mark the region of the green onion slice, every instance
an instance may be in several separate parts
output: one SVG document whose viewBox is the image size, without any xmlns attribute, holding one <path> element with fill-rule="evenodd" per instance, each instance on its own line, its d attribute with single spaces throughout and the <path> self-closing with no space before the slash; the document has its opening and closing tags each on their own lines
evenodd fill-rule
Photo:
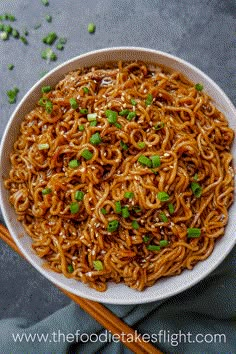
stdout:
<svg viewBox="0 0 236 354">
<path fill-rule="evenodd" d="M 50 188 L 46 188 L 42 190 L 42 195 L 46 195 L 51 193 L 52 191 L 52 189 Z"/>
<path fill-rule="evenodd" d="M 91 123 L 91 121 L 95 121 L 97 117 L 97 113 L 91 113 L 87 114 L 87 118 L 89 122 L 90 121 Z"/>
<path fill-rule="evenodd" d="M 161 164 L 161 160 L 159 155 L 154 155 L 150 157 L 150 158 L 152 162 L 152 167 L 155 168 L 160 166 Z"/>
<path fill-rule="evenodd" d="M 194 195 L 198 198 L 202 195 L 202 187 L 196 182 L 192 182 L 191 184 L 191 188 Z"/>
<path fill-rule="evenodd" d="M 202 91 L 204 87 L 203 86 L 202 84 L 198 83 L 195 85 L 195 89 L 198 91 Z"/>
<path fill-rule="evenodd" d="M 127 109 L 125 109 L 119 112 L 120 117 L 121 116 L 126 116 L 131 112 Z"/>
<path fill-rule="evenodd" d="M 125 198 L 130 199 L 134 197 L 134 193 L 132 192 L 125 192 L 124 195 Z"/>
<path fill-rule="evenodd" d="M 140 155 L 139 159 L 138 157 L 138 162 L 145 166 L 146 166 L 151 168 L 152 166 L 152 161 L 147 157 L 143 155 Z"/>
<path fill-rule="evenodd" d="M 96 145 L 100 144 L 102 141 L 101 137 L 99 132 L 97 132 L 91 136 L 90 141 L 91 144 Z"/>
<path fill-rule="evenodd" d="M 157 245 L 148 245 L 147 248 L 148 250 L 153 251 L 160 251 L 161 247 Z"/>
<path fill-rule="evenodd" d="M 81 154 L 81 156 L 85 158 L 87 160 L 88 160 L 92 159 L 93 155 L 94 154 L 87 149 L 85 149 Z"/>
<path fill-rule="evenodd" d="M 116 213 L 121 213 L 122 210 L 121 203 L 120 201 L 116 201 L 115 204 L 115 209 Z"/>
<path fill-rule="evenodd" d="M 155 130 L 159 130 L 163 128 L 165 124 L 164 122 L 159 122 L 154 126 Z"/>
<path fill-rule="evenodd" d="M 148 106 L 152 104 L 153 98 L 152 94 L 149 93 L 147 96 L 146 100 L 145 101 L 145 105 Z"/>
<path fill-rule="evenodd" d="M 150 236 L 146 235 L 144 237 L 143 235 L 143 240 L 146 244 L 150 239 Z"/>
<path fill-rule="evenodd" d="M 130 101 L 133 106 L 137 105 L 137 104 L 136 100 L 131 98 L 131 100 Z"/>
<path fill-rule="evenodd" d="M 160 212 L 160 214 L 159 215 L 162 222 L 168 222 L 168 219 L 165 213 L 164 212 Z"/>
<path fill-rule="evenodd" d="M 71 108 L 76 110 L 78 108 L 78 104 L 75 98 L 71 97 L 73 98 L 70 98 L 70 104 Z"/>
<path fill-rule="evenodd" d="M 120 141 L 120 145 L 123 150 L 128 150 L 128 145 L 122 141 Z"/>
<path fill-rule="evenodd" d="M 100 271 L 104 270 L 103 269 L 103 265 L 102 261 L 98 260 L 94 260 L 96 261 L 93 261 L 93 263 L 95 270 Z"/>
<path fill-rule="evenodd" d="M 38 149 L 41 150 L 45 150 L 50 148 L 50 147 L 48 143 L 43 143 L 45 144 L 38 144 Z"/>
<path fill-rule="evenodd" d="M 121 211 L 122 215 L 122 217 L 127 218 L 131 215 L 130 214 L 127 206 L 126 206 L 124 207 L 123 207 Z"/>
<path fill-rule="evenodd" d="M 162 191 L 157 193 L 157 197 L 161 202 L 168 201 L 169 200 L 169 196 L 166 192 Z"/>
<path fill-rule="evenodd" d="M 67 266 L 68 273 L 73 273 L 74 269 L 72 264 L 71 264 Z"/>
<path fill-rule="evenodd" d="M 117 220 L 113 220 L 108 223 L 107 231 L 109 232 L 113 232 L 117 230 L 119 226 L 119 221 Z"/>
<path fill-rule="evenodd" d="M 84 197 L 84 194 L 86 194 L 82 191 L 78 190 L 75 192 L 75 196 L 74 196 L 77 201 L 82 201 Z"/>
<path fill-rule="evenodd" d="M 96 28 L 95 24 L 91 22 L 91 23 L 88 24 L 87 29 L 89 33 L 94 33 Z"/>
<path fill-rule="evenodd" d="M 132 223 L 132 228 L 136 230 L 140 228 L 138 227 L 140 227 L 138 222 L 136 221 L 138 220 L 133 220 Z"/>
<path fill-rule="evenodd" d="M 51 91 L 51 86 L 47 85 L 49 86 L 44 86 L 41 88 L 41 92 L 43 93 L 47 93 Z"/>
<path fill-rule="evenodd" d="M 88 114 L 88 111 L 85 107 L 84 109 L 80 109 L 79 113 L 80 112 L 82 114 Z"/>
<path fill-rule="evenodd" d="M 171 214 L 173 214 L 175 210 L 174 209 L 174 205 L 172 203 L 168 203 L 168 207 L 170 215 Z"/>
<path fill-rule="evenodd" d="M 129 112 L 127 116 L 126 117 L 127 120 L 130 121 L 134 118 L 136 117 L 136 112 Z"/>
<path fill-rule="evenodd" d="M 72 202 L 70 205 L 70 210 L 72 214 L 76 214 L 79 210 L 79 204 L 76 202 Z"/>
<path fill-rule="evenodd" d="M 114 124 L 117 122 L 117 112 L 115 111 L 110 110 L 106 110 L 105 113 L 106 116 L 109 123 Z"/>
<path fill-rule="evenodd" d="M 201 236 L 201 229 L 197 228 L 188 228 L 187 231 L 187 237 L 190 238 L 197 238 Z"/>
<path fill-rule="evenodd" d="M 103 215 L 106 215 L 107 213 L 107 212 L 105 208 L 101 208 L 100 210 Z"/>
<path fill-rule="evenodd" d="M 137 144 L 140 149 L 146 148 L 144 147 L 146 146 L 145 142 L 138 142 Z"/>
<path fill-rule="evenodd" d="M 159 247 L 164 247 L 168 246 L 169 243 L 168 240 L 160 240 L 159 244 L 161 246 Z"/>
</svg>

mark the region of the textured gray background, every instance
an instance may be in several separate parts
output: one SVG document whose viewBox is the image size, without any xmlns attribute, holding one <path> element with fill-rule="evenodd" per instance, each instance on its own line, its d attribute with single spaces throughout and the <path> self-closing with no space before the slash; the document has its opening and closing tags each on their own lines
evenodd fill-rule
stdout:
<svg viewBox="0 0 236 354">
<path fill-rule="evenodd" d="M 88 0 L 84 1 L 56 0 L 49 0 L 51 6 L 45 7 L 41 4 L 41 0 L 22 0 L 6 1 L 0 0 L 0 13 L 11 12 L 17 17 L 17 22 L 12 24 L 21 30 L 26 27 L 29 31 L 29 45 L 25 46 L 19 41 L 12 39 L 6 42 L 0 41 L 0 136 L 2 136 L 4 128 L 15 106 L 7 103 L 6 91 L 17 85 L 20 89 L 18 102 L 30 88 L 39 79 L 41 71 L 50 70 L 67 59 L 91 50 L 114 46 L 142 46 L 164 51 L 178 56 L 197 66 L 217 82 L 235 104 L 236 100 L 235 81 L 236 30 L 235 26 L 236 4 L 235 0 L 132 0 Z M 44 318 L 70 301 L 35 270 L 11 250 L 4 243 L 0 241 L 0 318 L 6 318 L 14 316 L 26 317 L 35 321 Z M 42 37 L 52 30 L 63 36 L 67 37 L 68 41 L 63 52 L 58 52 L 58 61 L 48 64 L 41 59 L 40 53 L 44 46 L 41 41 Z M 87 32 L 87 24 L 92 21 L 96 24 L 96 33 L 92 35 Z M 53 23 L 48 23 L 43 19 L 46 14 L 53 15 Z M 14 71 L 8 71 L 7 66 L 10 62 L 15 65 Z M 42 23 L 41 27 L 35 31 L 34 26 L 38 23 Z"/>
</svg>

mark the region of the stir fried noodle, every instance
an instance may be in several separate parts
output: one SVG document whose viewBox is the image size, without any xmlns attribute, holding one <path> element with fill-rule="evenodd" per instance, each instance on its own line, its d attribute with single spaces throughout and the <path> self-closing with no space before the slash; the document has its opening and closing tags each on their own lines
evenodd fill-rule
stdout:
<svg viewBox="0 0 236 354">
<path fill-rule="evenodd" d="M 4 184 L 9 191 L 11 202 L 28 235 L 32 238 L 32 246 L 38 256 L 44 258 L 49 268 L 67 277 L 82 281 L 98 291 L 106 291 L 108 281 L 123 282 L 130 287 L 141 291 L 162 277 L 178 275 L 185 269 L 192 269 L 197 262 L 206 259 L 212 252 L 217 238 L 222 236 L 228 220 L 228 209 L 233 201 L 233 170 L 230 149 L 234 136 L 224 116 L 215 106 L 200 84 L 194 85 L 178 72 L 172 72 L 161 66 L 153 66 L 140 62 L 125 63 L 119 62 L 96 68 L 82 68 L 65 76 L 54 89 L 48 86 L 42 88 L 42 97 L 34 109 L 26 115 L 21 125 L 20 134 L 11 153 L 11 170 Z"/>
</svg>

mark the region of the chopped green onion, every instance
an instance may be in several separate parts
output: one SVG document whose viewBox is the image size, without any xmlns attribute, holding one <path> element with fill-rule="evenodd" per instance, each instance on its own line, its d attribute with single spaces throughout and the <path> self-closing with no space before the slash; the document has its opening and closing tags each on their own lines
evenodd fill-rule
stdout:
<svg viewBox="0 0 236 354">
<path fill-rule="evenodd" d="M 47 22 L 51 23 L 52 21 L 52 16 L 50 15 L 46 15 L 45 18 Z"/>
<path fill-rule="evenodd" d="M 131 215 L 130 214 L 127 206 L 126 206 L 124 207 L 123 207 L 121 211 L 122 215 L 122 217 L 127 218 Z"/>
<path fill-rule="evenodd" d="M 28 36 L 29 33 L 27 29 L 24 30 L 24 35 L 27 36 Z"/>
<path fill-rule="evenodd" d="M 126 144 L 122 141 L 120 141 L 120 145 L 122 149 L 127 150 L 128 150 L 128 145 Z"/>
<path fill-rule="evenodd" d="M 96 27 L 94 23 L 89 23 L 87 27 L 88 32 L 90 33 L 94 33 L 96 28 Z"/>
<path fill-rule="evenodd" d="M 126 118 L 129 122 L 130 121 L 135 117 L 136 117 L 136 112 L 129 112 Z"/>
<path fill-rule="evenodd" d="M 59 50 L 63 50 L 64 49 L 64 45 L 60 43 L 57 43 L 56 48 Z"/>
<path fill-rule="evenodd" d="M 125 198 L 130 199 L 134 197 L 134 193 L 132 192 L 125 192 L 124 195 Z"/>
<path fill-rule="evenodd" d="M 198 82 L 195 86 L 195 89 L 198 91 L 202 91 L 203 89 L 203 85 L 199 83 Z"/>
<path fill-rule="evenodd" d="M 164 212 L 160 212 L 160 214 L 159 215 L 162 222 L 168 222 L 168 219 L 165 213 Z"/>
<path fill-rule="evenodd" d="M 91 136 L 90 141 L 91 144 L 96 145 L 100 144 L 102 141 L 101 137 L 99 132 L 97 132 Z"/>
<path fill-rule="evenodd" d="M 19 38 L 19 32 L 15 29 L 13 28 L 12 32 L 12 36 L 15 38 Z"/>
<path fill-rule="evenodd" d="M 83 87 L 84 94 L 85 92 L 86 94 L 90 92 L 89 91 L 88 87 Z"/>
<path fill-rule="evenodd" d="M 40 28 L 41 27 L 41 23 L 36 23 L 34 26 L 35 31 L 36 30 Z"/>
<path fill-rule="evenodd" d="M 107 213 L 107 212 L 105 208 L 101 208 L 100 210 L 103 215 L 106 215 Z"/>
<path fill-rule="evenodd" d="M 146 235 L 144 236 L 143 237 L 143 242 L 147 243 L 150 239 L 150 236 Z"/>
<path fill-rule="evenodd" d="M 159 130 L 163 128 L 165 124 L 164 122 L 159 122 L 154 126 L 155 130 Z"/>
<path fill-rule="evenodd" d="M 46 103 L 45 107 L 46 111 L 48 114 L 52 113 L 53 109 L 53 105 L 51 101 L 49 100 L 47 100 Z"/>
<path fill-rule="evenodd" d="M 80 164 L 78 160 L 76 159 L 72 159 L 74 160 L 70 160 L 69 163 L 69 167 L 71 168 L 75 168 L 79 166 Z"/>
<path fill-rule="evenodd" d="M 137 221 L 135 220 L 133 220 L 132 223 L 132 228 L 136 230 L 139 229 L 140 226 L 139 225 Z"/>
<path fill-rule="evenodd" d="M 45 150 L 50 148 L 50 147 L 48 143 L 43 143 L 45 144 L 38 144 L 38 149 L 41 150 Z"/>
<path fill-rule="evenodd" d="M 159 155 L 154 155 L 150 157 L 150 158 L 152 162 L 152 167 L 155 168 L 160 166 L 161 164 L 161 160 Z"/>
<path fill-rule="evenodd" d="M 3 31 L 4 30 L 4 26 L 1 22 L 0 24 L 0 31 Z"/>
<path fill-rule="evenodd" d="M 90 122 L 90 126 L 97 126 L 97 121 L 95 120 Z"/>
<path fill-rule="evenodd" d="M 127 109 L 120 111 L 119 114 L 121 116 L 125 116 L 129 114 L 131 112 Z"/>
<path fill-rule="evenodd" d="M 68 273 L 73 273 L 74 269 L 72 264 L 69 264 L 67 267 L 67 269 Z"/>
<path fill-rule="evenodd" d="M 116 123 L 113 124 L 119 129 L 123 128 L 122 127 L 122 125 L 116 122 Z"/>
<path fill-rule="evenodd" d="M 143 165 L 148 167 L 152 167 L 152 161 L 147 157 L 143 155 L 141 155 L 138 159 L 137 161 Z"/>
<path fill-rule="evenodd" d="M 41 1 L 44 6 L 48 6 L 49 5 L 49 1 L 47 0 L 41 0 Z"/>
<path fill-rule="evenodd" d="M 172 214 L 173 214 L 175 210 L 174 209 L 174 205 L 171 203 L 168 204 L 169 213 Z"/>
<path fill-rule="evenodd" d="M 130 101 L 133 106 L 137 105 L 137 101 L 136 103 L 135 99 L 131 99 Z"/>
<path fill-rule="evenodd" d="M 52 50 L 51 48 L 47 48 L 41 52 L 41 55 L 42 59 L 53 61 L 57 60 L 57 56 L 56 55 Z"/>
<path fill-rule="evenodd" d="M 72 214 L 74 214 L 78 213 L 79 209 L 79 204 L 76 202 L 72 202 L 70 205 L 70 210 Z"/>
<path fill-rule="evenodd" d="M 121 213 L 122 210 L 121 203 L 120 201 L 116 201 L 115 204 L 115 209 L 116 213 Z"/>
<path fill-rule="evenodd" d="M 119 226 L 119 221 L 117 220 L 113 220 L 108 223 L 107 231 L 109 232 L 113 232 L 117 230 Z"/>
<path fill-rule="evenodd" d="M 47 104 L 45 103 L 49 100 L 45 97 L 41 97 L 43 98 L 40 98 L 39 103 L 38 101 L 39 105 L 44 106 Z"/>
<path fill-rule="evenodd" d="M 115 111 L 110 110 L 106 110 L 105 113 L 106 116 L 109 123 L 113 124 L 117 122 L 117 112 Z"/>
<path fill-rule="evenodd" d="M 191 184 L 191 188 L 194 195 L 198 198 L 202 195 L 202 189 L 200 185 L 196 182 L 192 182 Z"/>
<path fill-rule="evenodd" d="M 103 265 L 102 261 L 98 260 L 94 260 L 96 261 L 93 261 L 93 263 L 95 270 L 100 271 L 104 270 L 103 269 Z"/>
<path fill-rule="evenodd" d="M 61 37 L 63 38 L 59 38 L 58 41 L 60 44 L 66 44 L 67 40 L 65 37 Z"/>
<path fill-rule="evenodd" d="M 9 64 L 8 66 L 8 70 L 13 70 L 14 69 L 14 65 L 13 64 Z"/>
<path fill-rule="evenodd" d="M 46 188 L 42 190 L 42 195 L 46 195 L 51 193 L 52 191 L 52 189 L 50 188 Z"/>
<path fill-rule="evenodd" d="M 169 196 L 166 192 L 162 191 L 163 192 L 159 192 L 157 193 L 157 197 L 161 202 L 168 201 L 169 200 Z"/>
<path fill-rule="evenodd" d="M 197 228 L 188 228 L 187 231 L 187 237 L 190 238 L 197 238 L 201 236 L 201 229 Z"/>
<path fill-rule="evenodd" d="M 72 109 L 76 110 L 78 108 L 78 104 L 75 98 L 71 97 L 73 98 L 70 98 L 70 105 Z"/>
<path fill-rule="evenodd" d="M 148 106 L 152 104 L 153 98 L 152 94 L 148 94 L 146 100 L 145 101 L 145 105 Z"/>
<path fill-rule="evenodd" d="M 4 17 L 2 19 L 8 20 L 12 22 L 16 20 L 15 16 L 11 14 L 7 13 L 4 15 L 0 17 Z"/>
<path fill-rule="evenodd" d="M 146 146 L 145 142 L 138 142 L 137 144 L 140 149 L 146 148 L 144 147 Z"/>
<path fill-rule="evenodd" d="M 196 173 L 193 178 L 196 182 L 198 179 L 198 174 Z"/>
<path fill-rule="evenodd" d="M 168 240 L 160 240 L 159 244 L 161 246 L 159 247 L 164 247 L 168 246 L 169 243 Z"/>
<path fill-rule="evenodd" d="M 13 28 L 11 27 L 13 26 L 8 25 L 4 25 L 3 30 L 9 34 L 12 33 Z"/>
<path fill-rule="evenodd" d="M 134 213 L 138 213 L 142 211 L 142 209 L 138 206 L 134 206 L 132 209 L 136 212 Z"/>
<path fill-rule="evenodd" d="M 90 160 L 93 156 L 93 153 L 91 152 L 87 149 L 85 149 L 81 154 L 81 156 L 85 158 L 86 160 Z"/>
<path fill-rule="evenodd" d="M 78 129 L 79 127 L 79 131 L 84 131 L 85 127 L 84 125 L 79 125 Z"/>
<path fill-rule="evenodd" d="M 11 105 L 12 104 L 16 102 L 17 95 L 19 91 L 20 90 L 16 87 L 12 90 L 7 91 L 8 101 Z"/>
<path fill-rule="evenodd" d="M 160 251 L 161 247 L 157 245 L 148 245 L 147 248 L 148 250 L 153 251 Z"/>
<path fill-rule="evenodd" d="M 80 109 L 80 111 L 78 111 L 82 114 L 88 114 L 88 110 L 86 109 Z"/>
<path fill-rule="evenodd" d="M 6 32 L 1 32 L 0 34 L 0 38 L 5 41 L 6 40 L 8 40 L 8 33 Z"/>
<path fill-rule="evenodd" d="M 91 114 L 87 114 L 87 117 L 88 121 L 92 121 L 96 120 L 97 116 L 97 113 L 89 113 Z"/>
<path fill-rule="evenodd" d="M 47 93 L 51 91 L 51 86 L 45 86 L 41 88 L 41 92 L 43 93 Z"/>
<path fill-rule="evenodd" d="M 82 201 L 84 197 L 84 194 L 86 194 L 82 191 L 77 190 L 75 193 L 75 199 L 78 201 Z"/>
<path fill-rule="evenodd" d="M 20 40 L 22 41 L 22 44 L 23 42 L 26 46 L 28 43 L 27 39 L 23 36 L 20 36 Z"/>
<path fill-rule="evenodd" d="M 43 43 L 50 45 L 51 45 L 55 42 L 57 38 L 57 34 L 55 32 L 51 32 L 49 33 L 48 34 L 48 35 L 42 39 Z"/>
</svg>

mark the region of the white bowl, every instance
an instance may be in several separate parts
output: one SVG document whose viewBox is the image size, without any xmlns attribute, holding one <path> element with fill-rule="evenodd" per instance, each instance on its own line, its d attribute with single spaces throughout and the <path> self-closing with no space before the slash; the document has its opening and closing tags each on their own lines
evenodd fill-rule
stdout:
<svg viewBox="0 0 236 354">
<path fill-rule="evenodd" d="M 57 285 L 79 296 L 100 302 L 118 304 L 132 304 L 145 303 L 163 299 L 172 296 L 189 288 L 204 278 L 218 266 L 232 249 L 235 243 L 236 224 L 234 218 L 236 214 L 236 202 L 231 207 L 229 213 L 229 221 L 223 237 L 217 241 L 213 252 L 209 258 L 204 261 L 198 263 L 191 271 L 187 270 L 183 271 L 181 275 L 158 280 L 156 284 L 142 292 L 139 292 L 130 288 L 123 284 L 119 284 L 109 283 L 107 291 L 102 293 L 95 291 L 82 283 L 72 279 L 68 279 L 61 274 L 57 274 L 42 267 L 43 261 L 32 251 L 31 244 L 31 238 L 27 235 L 20 222 L 17 221 L 15 212 L 8 200 L 8 192 L 4 187 L 3 182 L 3 178 L 7 176 L 10 168 L 9 154 L 13 147 L 13 143 L 19 133 L 20 124 L 25 114 L 34 108 L 36 102 L 41 96 L 41 88 L 44 84 L 53 86 L 61 80 L 65 74 L 80 67 L 98 65 L 107 62 L 120 60 L 127 61 L 141 60 L 153 64 L 158 63 L 182 72 L 187 77 L 194 82 L 200 82 L 204 85 L 204 89 L 213 99 L 216 105 L 225 115 L 229 122 L 231 128 L 236 129 L 236 110 L 224 92 L 204 73 L 192 65 L 183 60 L 163 52 L 143 48 L 127 47 L 111 48 L 99 50 L 87 53 L 74 58 L 57 67 L 35 84 L 22 100 L 13 113 L 6 128 L 1 144 L 0 160 L 1 170 L 0 195 L 0 201 L 4 218 L 8 228 L 17 245 L 30 263 L 42 274 L 48 279 Z M 232 153 L 236 157 L 236 143 L 234 143 Z"/>
</svg>

